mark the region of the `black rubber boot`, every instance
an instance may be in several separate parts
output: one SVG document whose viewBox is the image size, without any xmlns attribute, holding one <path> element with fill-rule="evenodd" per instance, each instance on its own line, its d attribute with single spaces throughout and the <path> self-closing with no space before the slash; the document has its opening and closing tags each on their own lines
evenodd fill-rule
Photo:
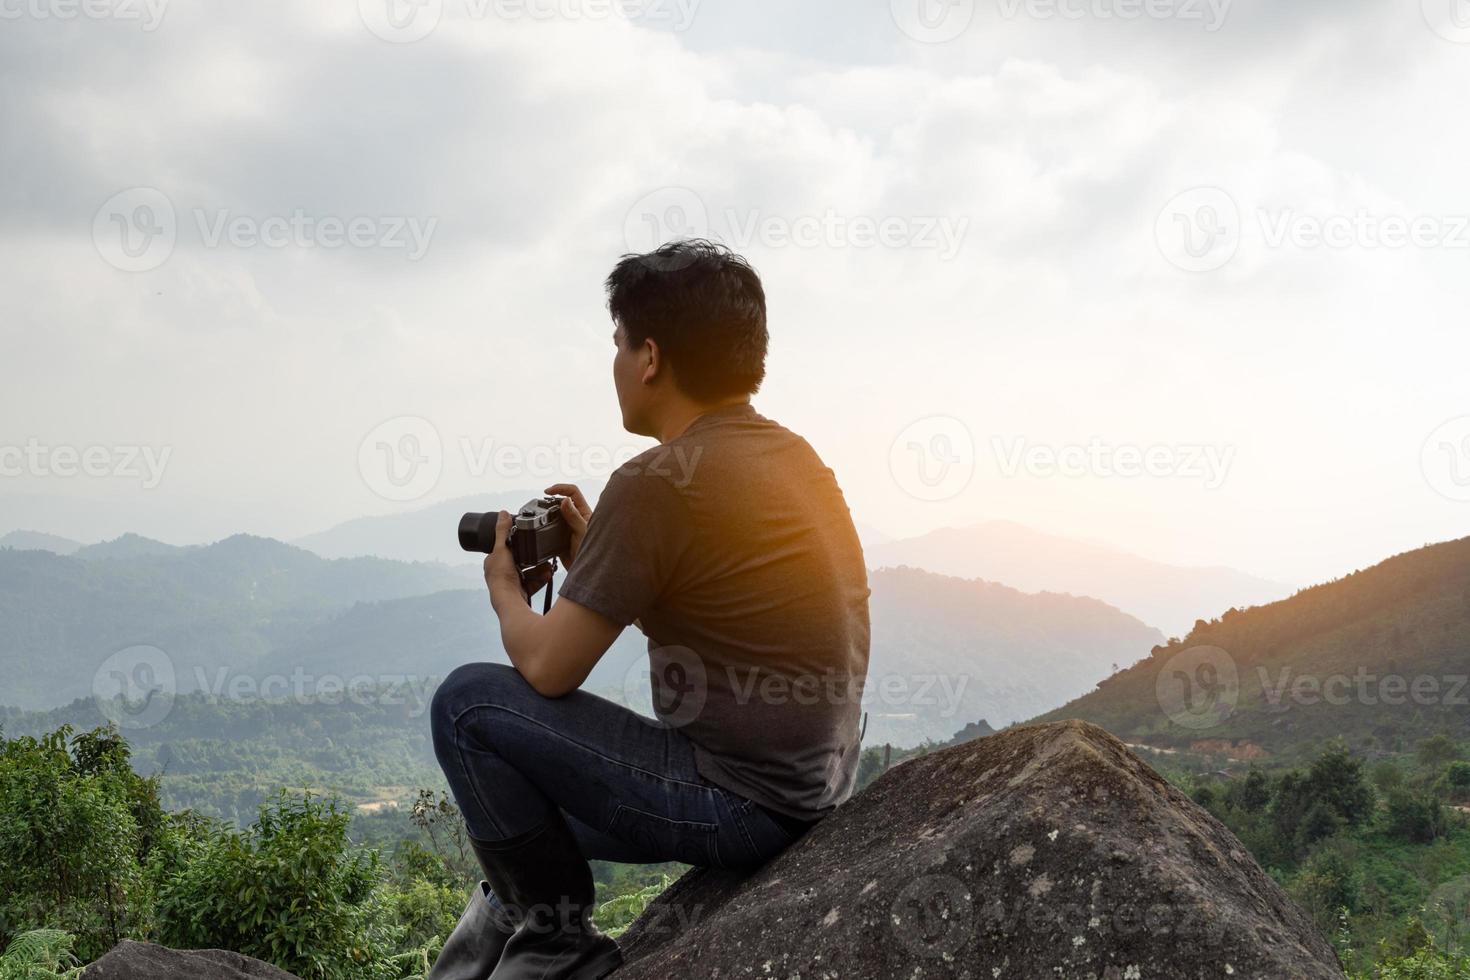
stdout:
<svg viewBox="0 0 1470 980">
<path fill-rule="evenodd" d="M 501 958 L 502 952 L 514 929 L 509 920 L 502 914 L 497 914 L 488 901 L 490 890 L 487 882 L 481 882 L 474 891 L 465 910 L 425 980 L 487 980 Z"/>
<path fill-rule="evenodd" d="M 502 842 L 471 841 L 490 885 L 516 925 L 490 980 L 599 980 L 622 964 L 622 956 L 616 943 L 593 926 L 594 884 L 591 871 L 565 821 L 558 812 L 542 828 Z"/>
</svg>

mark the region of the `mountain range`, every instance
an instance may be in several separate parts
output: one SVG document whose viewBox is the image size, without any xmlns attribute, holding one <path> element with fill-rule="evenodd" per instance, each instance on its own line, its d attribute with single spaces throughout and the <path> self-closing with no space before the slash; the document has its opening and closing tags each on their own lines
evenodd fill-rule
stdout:
<svg viewBox="0 0 1470 980">
<path fill-rule="evenodd" d="M 1129 613 L 1173 636 L 1182 636 L 1199 617 L 1213 615 L 1231 607 L 1241 608 L 1286 598 L 1294 587 L 1226 567 L 1186 567 L 1150 560 L 1109 546 L 1053 535 L 1008 521 L 992 521 L 966 527 L 941 529 L 917 537 L 892 541 L 867 548 L 870 567 L 909 565 L 942 574 L 999 582 L 1026 592 L 1052 591 L 1094 597 Z"/>
<path fill-rule="evenodd" d="M 1128 741 L 1167 750 L 1214 751 L 1237 757 L 1294 752 L 1337 736 L 1363 751 L 1397 752 L 1412 748 L 1417 740 L 1443 732 L 1461 740 L 1470 736 L 1470 541 L 1469 537 L 1420 548 L 1261 607 L 1228 610 L 1218 617 L 1200 622 L 1183 638 L 1155 648 L 1152 655 L 1101 682 L 1095 690 L 1035 719 L 1041 721 L 1080 718 L 1095 722 Z"/>
<path fill-rule="evenodd" d="M 79 549 L 71 557 L 35 550 L 0 550 L 0 667 L 9 680 L 0 703 L 35 710 L 91 695 L 98 669 L 116 651 L 137 645 L 155 646 L 169 657 L 178 692 L 252 693 L 275 684 L 275 693 L 313 695 L 324 678 L 337 685 L 355 678 L 429 685 L 462 662 L 505 659 L 477 567 L 369 558 L 327 559 L 279 541 L 240 535 L 207 546 L 175 547 L 133 536 Z M 1001 724 L 1045 710 L 1078 694 L 1164 637 L 1140 621 L 1092 598 L 1026 593 L 995 584 L 956 579 L 913 569 L 887 569 L 871 574 L 873 639 L 867 709 L 868 739 L 906 745 L 945 737 L 982 717 Z M 589 679 L 588 688 L 640 708 L 649 704 L 643 638 L 626 630 Z"/>
</svg>

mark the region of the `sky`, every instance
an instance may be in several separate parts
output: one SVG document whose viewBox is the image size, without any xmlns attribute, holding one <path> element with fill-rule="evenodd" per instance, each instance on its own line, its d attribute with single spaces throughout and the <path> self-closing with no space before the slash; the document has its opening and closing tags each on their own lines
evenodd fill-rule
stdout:
<svg viewBox="0 0 1470 980">
<path fill-rule="evenodd" d="M 567 480 L 593 482 L 647 443 L 621 431 L 610 375 L 612 345 L 600 282 L 620 255 L 690 234 L 722 240 L 751 259 L 767 288 L 772 349 L 758 409 L 804 435 L 837 473 L 858 522 L 892 537 L 1001 518 L 1176 563 L 1232 566 L 1299 585 L 1327 579 L 1426 543 L 1470 534 L 1470 139 L 1462 108 L 1470 72 L 1470 0 L 811 0 L 303 0 L 226 5 L 190 0 L 0 0 L 0 533 L 22 527 L 93 540 L 133 531 L 183 544 L 245 531 L 289 539 L 356 517 Z"/>
</svg>

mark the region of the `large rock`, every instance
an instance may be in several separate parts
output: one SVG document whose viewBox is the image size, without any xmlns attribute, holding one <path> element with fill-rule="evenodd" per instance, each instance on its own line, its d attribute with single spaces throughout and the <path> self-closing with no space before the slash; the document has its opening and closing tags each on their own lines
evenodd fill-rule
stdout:
<svg viewBox="0 0 1470 980">
<path fill-rule="evenodd" d="M 148 944 L 124 941 L 86 969 L 81 980 L 299 980 L 295 976 L 263 962 L 235 953 L 216 950 L 198 951 L 175 951 Z"/>
<path fill-rule="evenodd" d="M 1340 978 L 1343 974 L 1332 948 L 1229 831 L 1100 728 L 1079 721 L 1010 730 L 907 762 L 893 769 L 769 865 L 749 877 L 704 870 L 691 871 L 656 901 L 623 937 L 627 963 L 615 980 L 774 978 L 781 980 L 891 980 L 895 978 L 1150 980 L 1154 978 Z"/>
</svg>

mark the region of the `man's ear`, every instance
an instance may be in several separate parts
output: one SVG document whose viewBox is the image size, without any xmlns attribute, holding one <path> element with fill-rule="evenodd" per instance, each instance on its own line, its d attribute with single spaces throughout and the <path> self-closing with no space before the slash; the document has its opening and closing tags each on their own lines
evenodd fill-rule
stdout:
<svg viewBox="0 0 1470 980">
<path fill-rule="evenodd" d="M 655 341 L 651 338 L 646 338 L 643 343 L 640 355 L 643 362 L 643 373 L 641 379 L 643 385 L 652 385 L 666 369 L 661 351 Z"/>
</svg>

